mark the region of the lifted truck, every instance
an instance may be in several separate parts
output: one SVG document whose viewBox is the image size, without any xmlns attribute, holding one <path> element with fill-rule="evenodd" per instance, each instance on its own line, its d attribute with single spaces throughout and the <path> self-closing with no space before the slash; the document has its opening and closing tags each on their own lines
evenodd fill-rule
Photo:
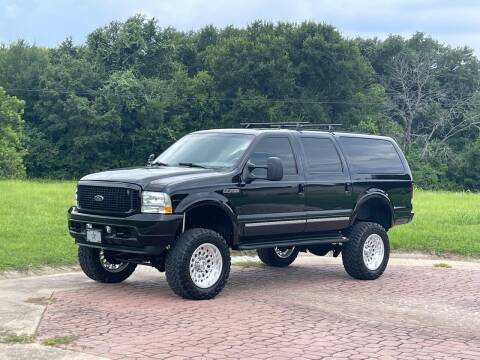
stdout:
<svg viewBox="0 0 480 360">
<path fill-rule="evenodd" d="M 408 164 L 398 145 L 391 138 L 329 131 L 313 131 L 296 124 L 293 130 L 287 124 L 260 124 L 279 128 L 252 128 L 250 124 L 246 129 L 219 129 L 194 132 L 180 139 L 145 167 L 113 170 L 87 175 L 79 181 L 76 191 L 77 202 L 69 211 L 68 220 L 69 232 L 76 240 L 80 265 L 86 275 L 97 282 L 116 283 L 128 279 L 138 264 L 153 266 L 165 272 L 168 283 L 175 293 L 188 299 L 210 299 L 217 295 L 225 285 L 230 271 L 230 249 L 255 249 L 261 261 L 270 266 L 283 267 L 292 263 L 300 251 L 322 256 L 333 250 L 334 257 L 341 253 L 346 272 L 356 279 L 371 280 L 382 276 L 389 259 L 389 243 L 387 231 L 395 225 L 408 223 L 412 218 L 413 181 Z"/>
</svg>

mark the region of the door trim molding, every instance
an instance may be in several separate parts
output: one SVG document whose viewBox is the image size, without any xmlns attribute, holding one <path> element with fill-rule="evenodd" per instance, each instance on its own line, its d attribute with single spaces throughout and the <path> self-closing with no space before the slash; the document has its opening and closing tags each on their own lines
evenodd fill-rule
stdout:
<svg viewBox="0 0 480 360">
<path fill-rule="evenodd" d="M 308 219 L 290 220 L 270 221 L 262 222 L 258 222 L 244 223 L 245 227 L 251 228 L 256 227 L 270 226 L 283 225 L 292 225 L 296 224 L 315 223 L 335 222 L 348 221 L 350 220 L 350 217 L 346 216 L 344 217 L 332 217 L 324 218 Z"/>
<path fill-rule="evenodd" d="M 307 223 L 317 223 L 330 222 L 349 221 L 350 219 L 350 217 L 346 216 L 344 217 L 339 217 L 321 218 L 307 219 Z"/>
<path fill-rule="evenodd" d="M 299 220 L 288 220 L 276 221 L 260 222 L 244 223 L 245 227 L 261 227 L 266 226 L 285 225 L 304 224 L 306 223 L 306 219 L 303 219 Z"/>
</svg>

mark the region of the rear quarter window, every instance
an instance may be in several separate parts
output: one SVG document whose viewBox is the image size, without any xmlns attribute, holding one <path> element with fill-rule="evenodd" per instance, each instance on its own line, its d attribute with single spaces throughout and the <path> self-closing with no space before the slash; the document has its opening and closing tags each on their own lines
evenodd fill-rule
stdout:
<svg viewBox="0 0 480 360">
<path fill-rule="evenodd" d="M 340 142 L 347 158 L 351 170 L 356 173 L 363 174 L 395 174 L 404 173 L 405 169 L 401 159 L 394 145 L 390 141 L 382 139 L 359 138 L 353 137 L 341 137 Z"/>
</svg>

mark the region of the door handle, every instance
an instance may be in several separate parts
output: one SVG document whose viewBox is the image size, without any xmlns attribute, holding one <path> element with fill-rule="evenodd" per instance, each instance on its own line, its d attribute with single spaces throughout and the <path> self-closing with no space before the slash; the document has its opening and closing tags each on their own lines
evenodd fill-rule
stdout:
<svg viewBox="0 0 480 360">
<path fill-rule="evenodd" d="M 305 185 L 303 184 L 298 184 L 298 194 L 302 196 L 305 194 Z"/>
<path fill-rule="evenodd" d="M 350 192 L 352 191 L 352 183 L 348 182 L 346 183 L 345 184 L 345 192 L 349 193 Z"/>
</svg>

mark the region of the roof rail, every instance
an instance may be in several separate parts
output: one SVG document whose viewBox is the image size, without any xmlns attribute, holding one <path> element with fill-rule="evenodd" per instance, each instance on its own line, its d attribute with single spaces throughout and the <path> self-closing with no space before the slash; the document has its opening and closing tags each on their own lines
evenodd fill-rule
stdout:
<svg viewBox="0 0 480 360">
<path fill-rule="evenodd" d="M 239 124 L 245 128 L 298 128 L 304 125 L 306 125 L 311 124 L 308 122 L 257 122 L 253 123 L 240 123 L 242 124 Z"/>
<path fill-rule="evenodd" d="M 335 131 L 335 127 L 343 126 L 340 124 L 321 124 L 306 122 L 266 122 L 250 123 L 246 122 L 239 124 L 245 128 L 264 128 L 289 129 L 293 128 L 299 131 L 304 130 L 311 130 L 322 129 L 327 128 L 329 132 Z"/>
<path fill-rule="evenodd" d="M 311 124 L 304 126 L 303 127 L 304 130 L 312 130 L 328 128 L 326 129 L 330 132 L 331 132 L 335 131 L 335 127 L 339 127 L 343 126 L 343 124 L 337 123 L 332 123 L 328 124 Z"/>
</svg>

